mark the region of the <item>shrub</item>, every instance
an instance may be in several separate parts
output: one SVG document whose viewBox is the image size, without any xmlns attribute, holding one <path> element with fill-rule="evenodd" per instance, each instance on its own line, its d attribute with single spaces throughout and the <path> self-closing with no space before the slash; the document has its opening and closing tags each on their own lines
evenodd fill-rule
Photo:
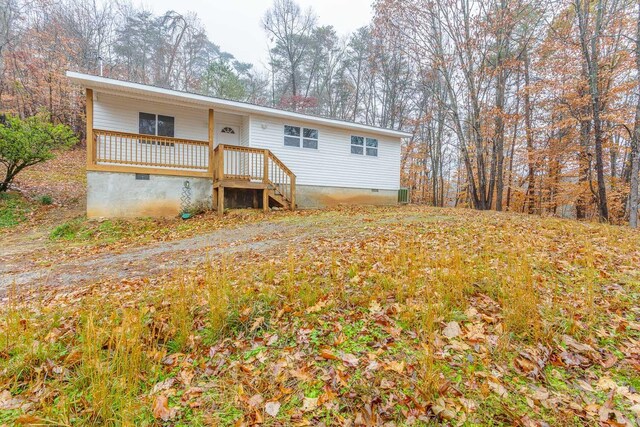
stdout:
<svg viewBox="0 0 640 427">
<path fill-rule="evenodd" d="M 61 124 L 55 125 L 50 122 L 50 118 L 46 115 L 39 115 L 23 119 L 9 115 L 0 115 L 0 163 L 4 165 L 6 170 L 5 176 L 0 183 L 0 193 L 8 190 L 10 184 L 18 173 L 26 168 L 53 158 L 53 150 L 69 147 L 78 142 L 77 138 L 69 127 Z"/>
<path fill-rule="evenodd" d="M 44 196 L 40 196 L 38 200 L 43 205 L 51 205 L 53 202 L 53 200 L 51 196 L 49 195 L 42 195 Z"/>
<path fill-rule="evenodd" d="M 71 220 L 60 225 L 54 228 L 50 234 L 50 239 L 62 239 L 69 240 L 73 239 L 82 228 L 82 223 L 78 220 Z"/>
</svg>

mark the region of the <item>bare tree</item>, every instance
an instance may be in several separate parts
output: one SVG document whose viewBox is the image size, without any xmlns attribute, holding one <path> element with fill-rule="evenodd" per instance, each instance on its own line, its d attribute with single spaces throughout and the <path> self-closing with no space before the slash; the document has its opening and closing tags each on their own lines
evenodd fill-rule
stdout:
<svg viewBox="0 0 640 427">
<path fill-rule="evenodd" d="M 638 228 L 639 189 L 640 171 L 640 0 L 637 3 L 636 36 L 634 42 L 635 47 L 636 87 L 637 92 L 636 97 L 635 119 L 633 133 L 631 137 L 631 151 L 630 155 L 631 171 L 630 184 L 629 207 L 629 225 L 633 228 Z"/>
<path fill-rule="evenodd" d="M 291 93 L 294 98 L 299 95 L 300 83 L 300 70 L 304 57 L 309 54 L 308 48 L 311 42 L 311 36 L 316 24 L 316 17 L 311 9 L 305 12 L 292 0 L 274 0 L 273 6 L 266 13 L 262 22 L 264 28 L 274 44 L 272 48 L 274 57 L 282 60 L 281 65 L 286 70 L 291 88 Z"/>
<path fill-rule="evenodd" d="M 600 40 L 603 36 L 603 31 L 605 15 L 605 6 L 602 0 L 596 0 L 595 7 L 595 17 L 592 17 L 591 9 L 594 3 L 584 0 L 574 0 L 573 4 L 576 16 L 579 34 L 579 40 L 587 77 L 591 103 L 591 111 L 595 142 L 595 166 L 597 178 L 597 198 L 598 214 L 601 221 L 608 221 L 609 217 L 606 194 L 606 187 L 604 175 L 603 152 L 603 142 L 604 136 L 602 126 L 602 117 L 603 104 L 600 86 L 601 82 L 599 58 L 600 48 Z M 608 5 L 612 14 L 617 6 L 615 0 Z"/>
</svg>

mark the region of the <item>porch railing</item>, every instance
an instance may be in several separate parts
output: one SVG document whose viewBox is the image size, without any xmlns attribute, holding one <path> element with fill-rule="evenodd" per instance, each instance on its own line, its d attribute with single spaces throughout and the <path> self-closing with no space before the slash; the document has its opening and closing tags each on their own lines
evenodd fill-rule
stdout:
<svg viewBox="0 0 640 427">
<path fill-rule="evenodd" d="M 205 141 L 192 140 L 176 138 L 93 129 L 93 134 L 95 146 L 95 161 L 99 164 L 113 164 L 131 166 L 137 166 L 200 171 L 206 172 L 209 168 L 209 143 Z"/>
<path fill-rule="evenodd" d="M 273 154 L 270 150 L 219 144 L 214 151 L 214 176 L 216 181 L 228 180 L 235 181 L 260 182 L 272 186 L 276 193 L 291 202 L 295 199 L 295 176 L 289 168 Z"/>
<path fill-rule="evenodd" d="M 93 143 L 90 166 L 101 167 L 104 171 L 126 166 L 127 170 L 142 171 L 154 168 L 158 173 L 177 174 L 188 174 L 213 177 L 214 181 L 236 181 L 237 184 L 250 183 L 248 188 L 260 183 L 272 191 L 273 196 L 285 198 L 293 208 L 295 204 L 295 174 L 269 150 L 220 144 L 211 153 L 209 142 L 203 141 L 93 129 Z"/>
</svg>

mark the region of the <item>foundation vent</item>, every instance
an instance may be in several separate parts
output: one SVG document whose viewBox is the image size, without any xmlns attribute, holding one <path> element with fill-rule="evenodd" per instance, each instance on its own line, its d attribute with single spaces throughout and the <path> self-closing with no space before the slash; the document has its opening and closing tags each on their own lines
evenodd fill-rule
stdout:
<svg viewBox="0 0 640 427">
<path fill-rule="evenodd" d="M 135 175 L 135 179 L 138 180 L 150 180 L 150 176 L 151 175 L 147 174 L 136 173 Z"/>
</svg>

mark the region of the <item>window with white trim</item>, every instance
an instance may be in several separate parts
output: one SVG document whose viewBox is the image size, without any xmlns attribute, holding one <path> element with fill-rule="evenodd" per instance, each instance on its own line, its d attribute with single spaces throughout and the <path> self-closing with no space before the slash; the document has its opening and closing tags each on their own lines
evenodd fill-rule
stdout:
<svg viewBox="0 0 640 427">
<path fill-rule="evenodd" d="M 230 127 L 224 127 L 223 129 L 222 127 L 221 133 L 228 134 L 234 134 L 236 133 L 234 129 Z"/>
<path fill-rule="evenodd" d="M 378 140 L 374 138 L 367 138 L 360 136 L 351 136 L 351 154 L 364 155 L 375 157 L 379 156 L 378 155 Z"/>
<path fill-rule="evenodd" d="M 284 146 L 299 147 L 313 149 L 318 149 L 318 145 L 319 133 L 317 129 L 307 128 L 296 126 L 284 125 Z"/>
<path fill-rule="evenodd" d="M 169 137 L 174 137 L 175 127 L 175 118 L 171 116 L 165 116 L 163 115 L 139 112 L 139 134 Z M 174 143 L 160 142 L 156 141 L 140 140 L 140 142 L 150 144 L 157 144 L 170 146 L 174 146 Z"/>
</svg>

